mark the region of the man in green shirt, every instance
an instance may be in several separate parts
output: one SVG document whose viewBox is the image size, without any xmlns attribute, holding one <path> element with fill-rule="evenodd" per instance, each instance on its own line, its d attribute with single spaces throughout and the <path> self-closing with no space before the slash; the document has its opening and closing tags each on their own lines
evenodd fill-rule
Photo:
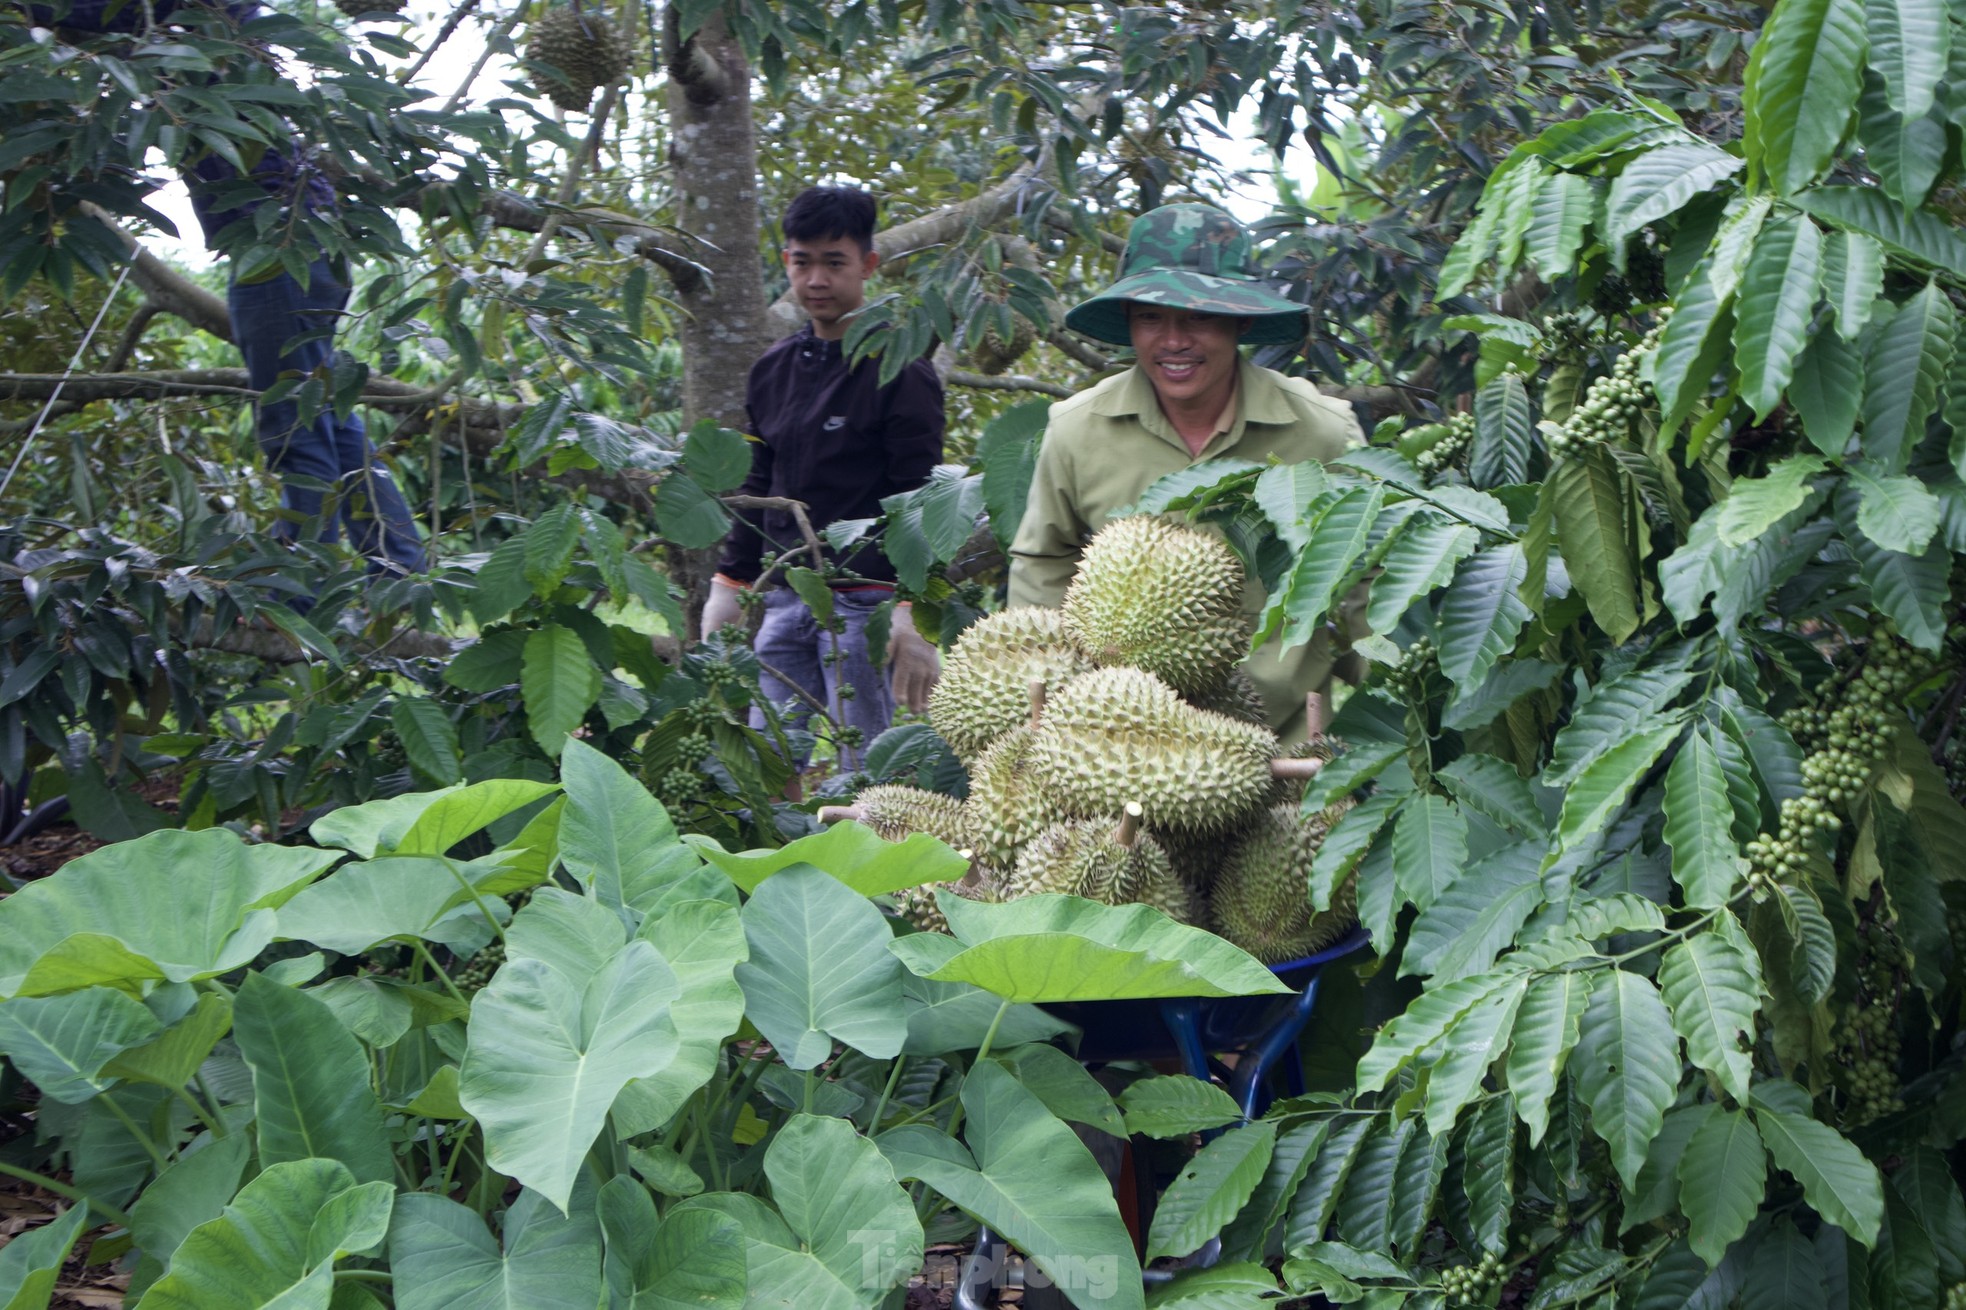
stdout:
<svg viewBox="0 0 1966 1310">
<path fill-rule="evenodd" d="M 1238 346 L 1300 343 L 1310 327 L 1307 308 L 1261 287 L 1249 269 L 1250 239 L 1233 217 L 1211 206 L 1178 203 L 1138 217 L 1131 228 L 1118 282 L 1070 311 L 1065 323 L 1083 334 L 1134 350 L 1135 366 L 1052 407 L 1021 524 L 1011 547 L 1010 604 L 1059 605 L 1088 538 L 1162 476 L 1218 456 L 1263 462 L 1330 461 L 1364 438 L 1349 405 L 1321 395 L 1311 383 L 1248 363 Z M 1266 645 L 1245 666 L 1262 693 L 1274 727 L 1287 738 L 1301 736 L 1304 695 L 1328 682 L 1338 651 L 1329 632 L 1287 653 Z M 1252 580 L 1244 605 L 1254 619 L 1266 598 Z"/>
</svg>

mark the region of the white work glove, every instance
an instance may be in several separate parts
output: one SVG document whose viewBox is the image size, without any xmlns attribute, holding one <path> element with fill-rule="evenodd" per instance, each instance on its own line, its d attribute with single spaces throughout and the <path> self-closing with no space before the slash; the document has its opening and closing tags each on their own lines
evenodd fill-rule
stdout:
<svg viewBox="0 0 1966 1310">
<path fill-rule="evenodd" d="M 744 589 L 718 578 L 714 578 L 703 610 L 701 623 L 702 635 L 707 638 L 728 624 L 743 624 L 741 598 Z"/>
<path fill-rule="evenodd" d="M 916 629 L 909 609 L 898 607 L 892 613 L 887 659 L 891 672 L 891 687 L 896 705 L 918 713 L 926 711 L 930 693 L 939 677 L 940 663 L 937 648 L 924 639 Z"/>
</svg>

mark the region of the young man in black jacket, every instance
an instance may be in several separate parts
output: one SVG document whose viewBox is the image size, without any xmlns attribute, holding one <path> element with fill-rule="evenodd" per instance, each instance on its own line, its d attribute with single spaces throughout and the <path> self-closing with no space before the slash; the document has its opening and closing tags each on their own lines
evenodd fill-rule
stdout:
<svg viewBox="0 0 1966 1310">
<path fill-rule="evenodd" d="M 751 367 L 746 401 L 755 442 L 752 471 L 741 492 L 804 502 L 815 531 L 837 520 L 878 516 L 882 498 L 919 487 L 941 460 L 945 424 L 941 380 L 927 360 L 913 360 L 886 386 L 879 385 L 877 360 L 849 367 L 842 349 L 851 316 L 865 304 L 864 286 L 880 261 L 872 246 L 876 212 L 874 197 L 852 187 L 814 187 L 796 197 L 783 217 L 784 260 L 794 295 L 810 320 L 799 332 L 773 346 Z M 773 701 L 797 700 L 797 691 L 831 708 L 840 685 L 854 689 L 842 705 L 844 721 L 869 742 L 888 726 L 896 702 L 921 710 L 940 670 L 936 649 L 917 634 L 904 607 L 895 611 L 886 654 L 892 689 L 866 648 L 866 620 L 893 594 L 895 570 L 877 545 L 863 544 L 836 558 L 844 576 L 833 582 L 833 612 L 844 623 L 837 662 L 830 658 L 834 643 L 805 604 L 785 585 L 769 588 L 755 649 L 764 666 L 763 690 Z M 771 509 L 731 530 L 703 617 L 706 633 L 738 620 L 741 594 L 758 580 L 765 548 L 783 553 L 804 543 L 790 512 Z M 842 764 L 857 757 L 843 750 Z"/>
</svg>

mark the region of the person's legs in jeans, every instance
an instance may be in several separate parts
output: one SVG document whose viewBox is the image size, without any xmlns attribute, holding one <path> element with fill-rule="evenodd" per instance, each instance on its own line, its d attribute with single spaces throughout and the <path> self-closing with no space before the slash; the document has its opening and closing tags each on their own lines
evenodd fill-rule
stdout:
<svg viewBox="0 0 1966 1310">
<path fill-rule="evenodd" d="M 862 739 L 859 747 L 841 751 L 842 767 L 856 767 L 865 757 L 866 747 L 890 726 L 893 715 L 893 701 L 885 664 L 876 667 L 868 652 L 866 626 L 874 610 L 892 595 L 887 592 L 834 592 L 834 613 L 845 625 L 838 636 L 839 661 L 822 659 L 821 666 L 826 682 L 828 706 L 834 705 L 834 690 L 842 685 L 853 689 L 853 697 L 840 703 L 846 725 L 859 729 Z M 819 648 L 823 655 L 832 648 L 826 633 L 819 633 Z"/>
<path fill-rule="evenodd" d="M 823 704 L 829 717 L 836 703 L 835 691 L 843 685 L 855 688 L 852 698 L 838 702 L 845 724 L 861 730 L 862 745 L 840 750 L 840 768 L 851 769 L 864 757 L 865 746 L 886 729 L 892 716 L 892 700 L 885 669 L 876 669 L 867 655 L 866 622 L 885 594 L 834 593 L 835 614 L 845 625 L 837 637 L 838 660 L 831 658 L 836 642 L 791 589 L 779 587 L 766 591 L 764 616 L 753 646 L 762 666 L 759 685 L 766 698 L 776 703 L 793 701 L 788 720 L 803 727 L 811 713 L 811 701 Z M 754 725 L 762 727 L 762 715 L 754 717 Z M 800 697 L 787 683 L 796 684 Z"/>
<path fill-rule="evenodd" d="M 812 712 L 812 702 L 828 704 L 825 684 L 817 656 L 817 624 L 809 610 L 788 587 L 772 587 L 764 592 L 764 614 L 752 645 L 761 665 L 759 690 L 769 702 L 787 706 L 784 717 L 788 727 L 804 727 Z M 762 710 L 752 711 L 752 726 L 762 731 L 766 726 Z M 802 757 L 792 761 L 802 770 L 807 761 Z"/>
<path fill-rule="evenodd" d="M 352 414 L 344 422 L 325 406 L 310 425 L 298 424 L 298 404 L 291 398 L 258 407 L 257 438 L 270 470 L 282 479 L 282 503 L 296 515 L 310 519 L 321 513 L 325 494 L 319 487 L 295 485 L 296 478 L 337 488 L 340 520 L 349 527 L 352 545 L 380 565 L 384 561 L 413 572 L 425 568 L 428 561 L 403 494 L 376 462 L 362 422 Z M 284 272 L 251 284 L 234 283 L 227 292 L 233 333 L 247 368 L 249 385 L 260 392 L 273 386 L 283 371 L 295 371 L 306 377 L 332 363 L 332 335 L 321 335 L 282 353 L 282 346 L 298 335 L 313 332 L 331 333 L 350 293 L 325 257 L 314 262 L 306 288 Z M 337 523 L 323 524 L 323 540 L 339 536 Z"/>
</svg>

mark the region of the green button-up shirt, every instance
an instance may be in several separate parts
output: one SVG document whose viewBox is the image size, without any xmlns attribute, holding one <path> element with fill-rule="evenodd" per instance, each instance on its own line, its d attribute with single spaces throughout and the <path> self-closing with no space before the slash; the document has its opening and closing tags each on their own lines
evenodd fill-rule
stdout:
<svg viewBox="0 0 1966 1310">
<path fill-rule="evenodd" d="M 1291 463 L 1312 459 L 1327 463 L 1364 438 L 1350 406 L 1319 393 L 1313 384 L 1244 361 L 1240 363 L 1234 422 L 1194 456 L 1159 406 L 1149 378 L 1136 366 L 1051 407 L 1025 511 L 1011 548 L 1010 605 L 1058 606 L 1074 574 L 1086 543 L 1117 510 L 1131 504 L 1157 479 L 1213 457 Z M 1322 635 L 1307 646 L 1281 653 L 1273 644 L 1253 654 L 1244 666 L 1263 694 L 1274 727 L 1288 739 L 1302 736 L 1303 695 L 1326 685 L 1337 653 Z M 1262 588 L 1252 580 L 1245 594 L 1245 611 L 1256 619 L 1267 601 Z"/>
</svg>

